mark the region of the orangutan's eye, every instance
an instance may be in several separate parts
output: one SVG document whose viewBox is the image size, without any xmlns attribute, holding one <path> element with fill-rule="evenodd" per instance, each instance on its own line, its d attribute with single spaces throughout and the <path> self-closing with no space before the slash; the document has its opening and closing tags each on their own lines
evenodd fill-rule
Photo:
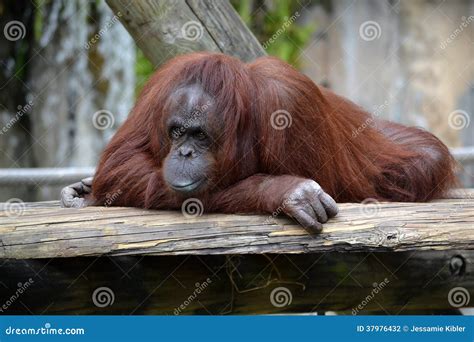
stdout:
<svg viewBox="0 0 474 342">
<path fill-rule="evenodd" d="M 197 138 L 196 139 L 200 140 L 204 140 L 207 139 L 207 135 L 202 131 L 199 131 L 197 132 L 193 135 Z"/>
<path fill-rule="evenodd" d="M 179 138 L 183 135 L 184 131 L 181 126 L 180 127 L 175 126 L 170 128 L 169 133 L 170 138 L 174 140 Z"/>
</svg>

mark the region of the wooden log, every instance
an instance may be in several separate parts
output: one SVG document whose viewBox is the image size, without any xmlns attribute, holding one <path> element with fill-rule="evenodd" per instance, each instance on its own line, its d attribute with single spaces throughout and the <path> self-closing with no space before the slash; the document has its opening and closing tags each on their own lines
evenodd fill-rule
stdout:
<svg viewBox="0 0 474 342">
<path fill-rule="evenodd" d="M 107 0 L 108 4 L 134 39 L 147 58 L 157 67 L 174 56 L 195 51 L 212 51 L 221 52 L 235 56 L 244 61 L 249 61 L 266 54 L 257 40 L 243 22 L 228 1 L 196 0 L 137 1 L 123 0 Z"/>
<path fill-rule="evenodd" d="M 200 255 L 219 254 L 316 253 L 338 251 L 344 252 L 446 250 L 474 250 L 474 198 L 472 191 L 462 198 L 440 200 L 429 203 L 379 203 L 371 205 L 355 204 L 341 204 L 338 216 L 325 224 L 322 234 L 312 234 L 287 218 L 255 215 L 233 215 L 213 214 L 191 217 L 180 212 L 148 210 L 114 207 L 89 207 L 80 209 L 60 208 L 58 202 L 48 202 L 28 204 L 16 211 L 7 204 L 1 205 L 0 220 L 0 258 L 22 259 L 108 255 L 177 255 L 181 254 Z"/>
<path fill-rule="evenodd" d="M 472 293 L 474 286 L 474 250 L 464 251 L 429 251 L 390 253 L 331 253 L 296 255 L 244 255 L 234 256 L 212 255 L 208 256 L 100 257 L 61 259 L 11 260 L 0 261 L 0 314 L 239 314 L 312 312 L 330 310 L 341 311 L 351 314 L 364 314 L 375 311 L 390 314 L 409 314 L 415 310 L 430 310 L 453 309 L 453 304 L 468 306 L 468 300 L 454 302 L 454 292 L 461 287 Z M 17 296 L 18 288 L 25 288 L 28 283 L 28 287 Z"/>
<path fill-rule="evenodd" d="M 1 205 L 0 222 L 0 314 L 238 314 L 308 312 L 331 310 L 360 314 L 376 311 L 394 314 L 408 314 L 416 310 L 441 310 L 454 308 L 454 291 L 468 291 L 462 306 L 469 305 L 469 292 L 474 287 L 473 190 L 452 192 L 454 198 L 425 203 L 385 203 L 367 207 L 359 204 L 343 204 L 337 218 L 326 224 L 322 234 L 313 235 L 287 219 L 250 215 L 206 215 L 189 219 L 178 212 L 150 211 L 128 208 L 93 207 L 81 209 L 61 209 L 56 202 L 27 203 L 22 206 Z M 336 253 L 339 251 L 360 251 L 360 253 Z M 100 299 L 111 301 L 106 306 Z"/>
</svg>

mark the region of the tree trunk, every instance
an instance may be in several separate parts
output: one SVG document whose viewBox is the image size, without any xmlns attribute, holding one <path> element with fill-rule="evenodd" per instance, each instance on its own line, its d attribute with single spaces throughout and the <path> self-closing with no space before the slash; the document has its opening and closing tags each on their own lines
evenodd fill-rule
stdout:
<svg viewBox="0 0 474 342">
<path fill-rule="evenodd" d="M 37 55 L 34 60 L 30 81 L 32 94 L 35 99 L 36 104 L 32 113 L 35 166 L 40 167 L 89 166 L 96 164 L 100 153 L 118 125 L 125 119 L 134 101 L 135 77 L 135 44 L 114 15 L 104 2 L 83 3 L 79 1 L 52 0 L 41 7 L 43 28 L 35 49 Z M 38 199 L 52 199 L 58 197 L 60 186 L 52 187 L 40 186 Z"/>
<path fill-rule="evenodd" d="M 0 26 L 3 30 L 0 41 L 0 168 L 9 167 L 32 167 L 32 159 L 31 148 L 32 140 L 29 132 L 31 128 L 31 121 L 29 116 L 31 112 L 31 106 L 28 102 L 33 99 L 28 94 L 29 89 L 26 83 L 32 66 L 26 62 L 32 57 L 31 45 L 33 40 L 32 24 L 33 20 L 33 4 L 29 1 L 15 1 L 8 5 L 0 4 Z M 20 185 L 13 188 L 3 188 L 0 194 L 0 201 L 6 201 L 12 198 L 27 198 L 32 189 L 31 186 Z"/>
<path fill-rule="evenodd" d="M 197 51 L 218 51 L 232 55 L 244 61 L 250 61 L 265 54 L 264 50 L 256 39 L 227 0 L 223 1 L 214 1 L 210 0 L 200 1 L 190 0 L 186 1 L 174 0 L 147 2 L 143 1 L 107 0 L 107 2 L 132 36 L 147 58 L 157 67 L 176 55 Z"/>
</svg>

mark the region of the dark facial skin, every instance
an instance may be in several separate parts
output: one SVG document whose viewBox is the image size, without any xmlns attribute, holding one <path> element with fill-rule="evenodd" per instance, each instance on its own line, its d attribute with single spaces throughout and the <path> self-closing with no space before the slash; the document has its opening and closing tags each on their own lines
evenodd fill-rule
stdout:
<svg viewBox="0 0 474 342">
<path fill-rule="evenodd" d="M 180 89 L 172 96 L 167 107 L 170 114 L 167 124 L 168 136 L 170 140 L 171 147 L 163 165 L 164 180 L 171 189 L 184 196 L 190 196 L 205 190 L 214 162 L 212 151 L 214 133 L 209 121 L 209 115 L 212 110 L 213 103 L 211 97 L 205 94 L 203 90 L 197 85 L 192 85 Z"/>
</svg>

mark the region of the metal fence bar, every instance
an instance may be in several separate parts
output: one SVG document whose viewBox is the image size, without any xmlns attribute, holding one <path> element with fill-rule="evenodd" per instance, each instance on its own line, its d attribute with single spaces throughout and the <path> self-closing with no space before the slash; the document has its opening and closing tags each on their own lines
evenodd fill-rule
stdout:
<svg viewBox="0 0 474 342">
<path fill-rule="evenodd" d="M 65 185 L 76 182 L 83 178 L 88 177 L 93 175 L 95 171 L 95 167 L 68 167 L 64 168 L 16 168 L 0 169 L 0 186 L 12 186 L 20 184 L 31 185 L 35 185 L 39 184 L 44 185 Z M 451 149 L 451 151 L 457 160 L 464 164 L 469 164 L 474 162 L 474 146 Z"/>
<path fill-rule="evenodd" d="M 95 167 L 69 167 L 65 168 L 16 168 L 0 169 L 0 185 L 5 186 L 12 186 L 20 184 L 29 185 L 65 185 L 76 182 L 82 179 L 93 175 L 95 171 Z"/>
<path fill-rule="evenodd" d="M 459 162 L 464 163 L 470 163 L 474 162 L 474 146 L 469 146 L 467 147 L 463 147 L 455 148 L 451 149 L 451 151 L 454 156 Z"/>
</svg>

